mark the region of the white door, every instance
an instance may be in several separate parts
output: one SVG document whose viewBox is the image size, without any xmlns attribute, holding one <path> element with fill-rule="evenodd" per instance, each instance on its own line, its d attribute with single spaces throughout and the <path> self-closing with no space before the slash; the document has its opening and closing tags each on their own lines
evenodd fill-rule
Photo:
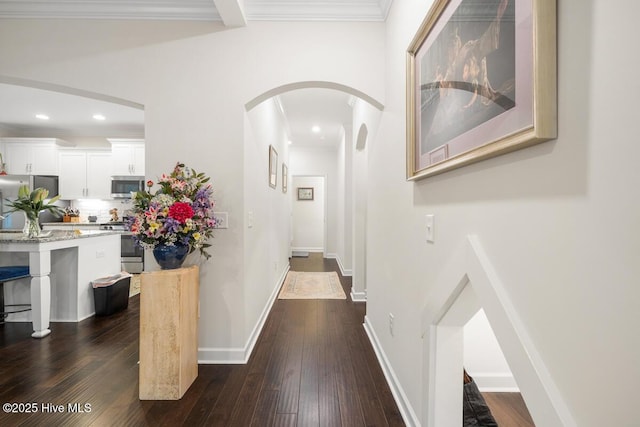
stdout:
<svg viewBox="0 0 640 427">
<path fill-rule="evenodd" d="M 292 252 L 325 252 L 325 178 L 322 176 L 294 176 L 289 191 L 292 191 Z"/>
</svg>

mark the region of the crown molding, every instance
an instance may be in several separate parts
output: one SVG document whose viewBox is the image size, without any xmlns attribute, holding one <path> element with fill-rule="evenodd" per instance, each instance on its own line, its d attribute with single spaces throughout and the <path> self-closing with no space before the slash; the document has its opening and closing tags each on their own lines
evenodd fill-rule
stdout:
<svg viewBox="0 0 640 427">
<path fill-rule="evenodd" d="M 25 0 L 18 2 L 1 0 L 0 5 L 0 18 L 45 19 L 97 19 L 132 20 L 181 20 L 204 21 L 217 21 L 221 20 L 212 0 L 166 0 L 162 1 L 142 0 L 124 2 L 113 0 L 55 0 L 49 1 Z"/>
<path fill-rule="evenodd" d="M 223 21 L 213 0 L 140 0 L 123 2 L 116 0 L 20 0 L 0 0 L 0 18 L 27 19 L 102 19 L 125 20 L 176 20 L 199 21 Z M 266 21 L 366 21 L 381 22 L 385 20 L 393 0 L 310 1 L 306 0 L 244 0 L 244 11 L 247 20 Z"/>
</svg>

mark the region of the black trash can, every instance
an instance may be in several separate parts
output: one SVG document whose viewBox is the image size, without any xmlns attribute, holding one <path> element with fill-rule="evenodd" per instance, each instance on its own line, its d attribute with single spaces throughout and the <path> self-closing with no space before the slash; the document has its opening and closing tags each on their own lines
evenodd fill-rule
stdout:
<svg viewBox="0 0 640 427">
<path fill-rule="evenodd" d="M 95 307 L 95 312 L 96 316 L 107 316 L 123 310 L 128 307 L 130 287 L 130 283 L 132 275 L 125 272 L 114 275 L 97 279 L 91 282 L 93 288 Z"/>
</svg>

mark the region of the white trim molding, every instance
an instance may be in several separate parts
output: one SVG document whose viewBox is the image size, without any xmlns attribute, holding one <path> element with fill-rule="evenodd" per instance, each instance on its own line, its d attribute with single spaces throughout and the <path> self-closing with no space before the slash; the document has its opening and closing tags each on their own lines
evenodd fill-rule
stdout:
<svg viewBox="0 0 640 427">
<path fill-rule="evenodd" d="M 573 427 L 577 425 L 553 379 L 545 365 L 512 303 L 504 286 L 481 245 L 477 236 L 470 235 L 445 266 L 427 298 L 423 313 L 423 373 L 422 380 L 423 406 L 422 419 L 427 427 L 460 427 L 462 418 L 461 381 L 457 381 L 461 375 L 462 369 L 463 325 L 482 307 L 494 332 L 532 417 L 536 425 L 548 427 Z"/>
<path fill-rule="evenodd" d="M 367 301 L 367 297 L 366 290 L 362 291 L 356 291 L 352 286 L 351 290 L 350 295 L 352 301 L 355 302 L 365 302 Z"/>
<path fill-rule="evenodd" d="M 386 380 L 390 388 L 395 401 L 398 407 L 404 422 L 408 426 L 420 426 L 420 423 L 387 357 L 378 339 L 374 329 L 367 316 L 365 314 L 365 321 L 363 325 L 368 336 L 381 367 Z"/>
<path fill-rule="evenodd" d="M 329 253 L 325 254 L 325 258 L 330 259 L 334 259 L 337 261 L 341 274 L 346 277 L 348 276 L 352 276 L 353 272 L 352 269 L 345 269 L 341 259 L 340 258 L 337 254 Z"/>
</svg>

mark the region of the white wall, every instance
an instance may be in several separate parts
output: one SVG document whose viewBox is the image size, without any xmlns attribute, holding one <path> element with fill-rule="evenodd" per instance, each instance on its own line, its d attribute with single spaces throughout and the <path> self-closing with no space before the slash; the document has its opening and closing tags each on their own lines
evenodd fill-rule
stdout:
<svg viewBox="0 0 640 427">
<path fill-rule="evenodd" d="M 607 0 L 558 1 L 558 96 L 559 136 L 556 140 L 413 183 L 405 181 L 405 52 L 432 1 L 424 0 L 395 1 L 387 21 L 385 110 L 370 158 L 367 231 L 367 316 L 405 397 L 416 415 L 427 400 L 421 389 L 422 344 L 421 311 L 443 267 L 470 233 L 477 235 L 518 316 L 578 426 L 636 425 L 635 389 L 640 377 L 640 337 L 635 327 L 640 322 L 638 277 L 640 273 L 640 202 L 638 195 L 640 145 L 636 141 L 637 108 L 634 95 L 640 87 L 635 71 L 638 60 L 634 53 L 640 3 L 629 0 L 617 2 L 614 9 Z M 425 243 L 424 215 L 435 214 L 435 244 Z M 395 313 L 395 336 L 388 334 L 388 313 Z"/>
<path fill-rule="evenodd" d="M 288 147 L 283 115 L 272 97 L 259 104 L 247 113 L 245 132 L 244 189 L 246 218 L 244 223 L 245 285 L 246 296 L 245 303 L 245 333 L 253 340 L 257 339 L 255 327 L 256 323 L 263 320 L 259 317 L 265 315 L 265 302 L 273 298 L 288 268 L 290 219 L 290 193 L 284 193 L 282 185 L 282 163 L 288 163 Z M 277 177 L 276 188 L 269 187 L 269 154 L 270 146 L 274 147 L 277 153 Z"/>
<path fill-rule="evenodd" d="M 251 130 L 243 106 L 267 91 L 289 83 L 308 81 L 333 82 L 351 87 L 380 100 L 383 94 L 382 74 L 370 71 L 384 69 L 384 23 L 251 22 L 247 27 L 228 29 L 219 24 L 206 22 L 165 22 L 50 20 L 1 20 L 0 25 L 0 75 L 34 80 L 76 88 L 133 101 L 145 106 L 146 174 L 151 180 L 170 170 L 178 160 L 212 177 L 217 210 L 228 212 L 230 229 L 216 231 L 211 252 L 214 257 L 201 265 L 199 346 L 201 359 L 222 360 L 227 356 L 245 355 L 252 338 L 250 334 L 268 302 L 265 296 L 271 283 L 256 285 L 254 281 L 265 266 L 253 263 L 245 251 L 246 215 L 245 181 L 257 176 L 255 182 L 265 182 L 266 173 L 260 160 L 245 160 L 245 136 Z M 254 250 L 271 251 L 269 239 L 262 239 Z M 261 166 L 252 171 L 243 170 L 248 163 Z M 255 286 L 265 286 L 254 294 Z M 265 156 L 259 150 L 255 156 Z"/>
<path fill-rule="evenodd" d="M 478 387 L 482 391 L 511 392 L 518 391 L 517 385 L 514 380 L 512 373 L 484 311 L 481 309 L 464 327 L 464 338 L 463 345 L 464 349 L 463 360 L 463 365 L 466 370 L 473 378 Z"/>
<path fill-rule="evenodd" d="M 293 229 L 292 250 L 316 252 L 323 252 L 324 247 L 325 229 L 324 225 L 325 213 L 325 202 L 324 177 L 298 176 L 294 176 L 292 182 L 292 195 Z M 297 192 L 299 187 L 309 188 L 313 188 L 314 194 L 314 200 L 297 200 Z"/>
<path fill-rule="evenodd" d="M 351 299 L 363 301 L 366 299 L 366 241 L 368 174 L 376 171 L 369 172 L 369 156 L 370 146 L 375 137 L 382 112 L 361 99 L 356 99 L 353 107 L 352 148 L 353 152 L 352 161 L 353 196 L 349 204 L 353 212 L 352 217 L 353 226 L 352 235 L 353 246 L 352 250 L 353 256 L 353 271 Z"/>
</svg>

